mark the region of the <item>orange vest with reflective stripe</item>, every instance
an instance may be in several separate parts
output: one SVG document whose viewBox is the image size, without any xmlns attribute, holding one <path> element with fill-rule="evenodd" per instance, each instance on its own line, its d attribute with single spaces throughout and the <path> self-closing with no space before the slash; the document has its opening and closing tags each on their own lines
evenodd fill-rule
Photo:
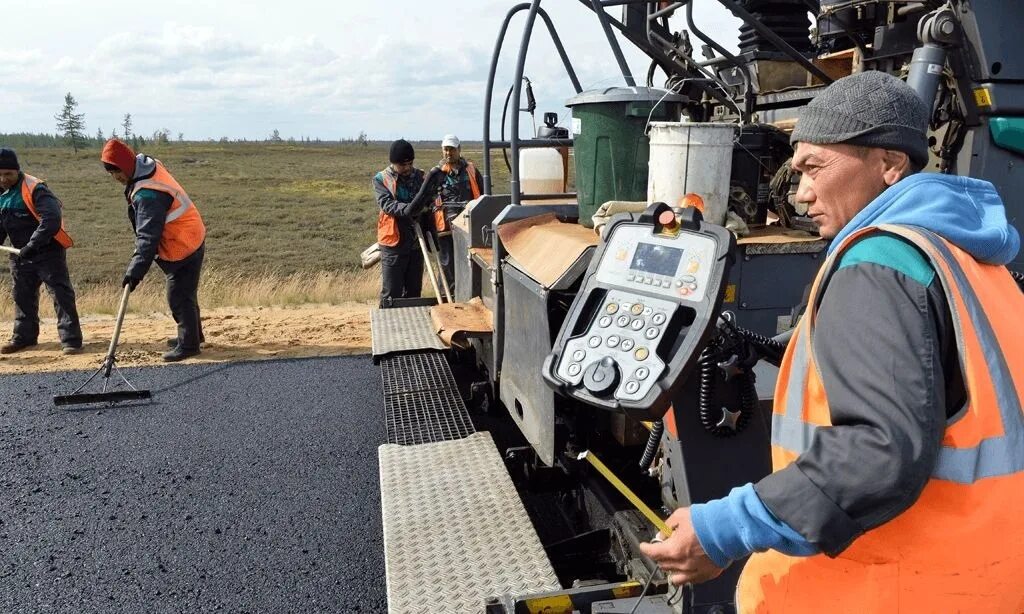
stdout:
<svg viewBox="0 0 1024 614">
<path fill-rule="evenodd" d="M 444 211 L 442 198 L 438 197 L 435 201 L 434 206 L 434 223 L 435 229 L 439 232 L 444 232 L 450 230 L 450 226 Z M 476 180 L 476 169 L 472 162 L 467 162 L 465 169 L 468 176 L 473 199 L 479 198 L 481 192 L 479 186 Z M 448 166 L 447 163 L 441 168 L 447 172 Z"/>
<path fill-rule="evenodd" d="M 173 198 L 173 202 L 167 213 L 164 228 L 158 248 L 158 257 L 165 261 L 180 261 L 194 253 L 202 244 L 205 239 L 206 229 L 197 208 L 180 185 L 159 161 L 155 161 L 156 170 L 151 177 L 136 181 L 132 187 L 130 199 L 134 199 L 137 192 L 143 189 L 150 189 L 168 194 Z"/>
<path fill-rule="evenodd" d="M 879 230 L 905 237 L 924 252 L 941 281 L 952 316 L 968 400 L 966 406 L 947 422 L 938 459 L 930 478 L 916 502 L 896 518 L 863 534 L 834 559 L 826 556 L 794 557 L 771 551 L 754 554 L 745 565 L 737 590 L 737 604 L 742 612 L 800 613 L 805 612 L 1024 612 L 1024 400 L 1024 333 L 1018 320 L 1024 311 L 1024 296 L 1004 267 L 983 264 L 935 234 L 911 227 L 885 225 L 853 233 L 825 263 L 812 288 L 807 311 L 787 349 L 778 378 L 772 429 L 772 453 L 774 470 L 782 469 L 808 448 L 817 429 L 832 426 L 826 392 L 816 365 L 812 344 L 817 303 L 844 250 L 859 238 Z"/>
<path fill-rule="evenodd" d="M 394 217 L 381 210 L 379 213 L 377 227 L 377 242 L 381 245 L 389 247 L 395 247 L 400 241 L 400 236 L 397 221 Z M 390 191 L 393 197 L 397 198 L 397 179 L 389 173 L 385 171 L 381 173 L 383 185 Z"/>
<path fill-rule="evenodd" d="M 36 187 L 41 184 L 45 184 L 45 182 L 33 176 L 24 173 L 21 190 L 22 198 L 26 206 L 29 211 L 37 221 L 41 221 L 41 217 L 34 206 L 33 193 Z M 63 216 L 61 222 L 61 227 L 52 239 L 65 248 L 69 248 L 73 246 L 73 241 L 65 229 Z"/>
</svg>

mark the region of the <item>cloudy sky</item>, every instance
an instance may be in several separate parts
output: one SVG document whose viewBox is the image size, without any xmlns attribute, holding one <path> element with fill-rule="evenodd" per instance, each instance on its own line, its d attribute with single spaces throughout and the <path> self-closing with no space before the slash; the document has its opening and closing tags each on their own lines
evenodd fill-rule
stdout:
<svg viewBox="0 0 1024 614">
<path fill-rule="evenodd" d="M 0 63 L 0 132 L 52 132 L 65 92 L 72 92 L 86 117 L 87 133 L 109 132 L 130 112 L 138 134 L 146 135 L 165 128 L 188 139 L 231 138 L 263 139 L 277 128 L 283 137 L 346 138 L 365 131 L 371 139 L 432 139 L 450 131 L 472 140 L 482 135 L 484 88 L 495 36 L 513 0 L 320 0 L 226 0 L 167 0 L 160 2 L 108 0 L 34 0 L 30 8 L 5 9 L 4 61 Z M 623 84 L 595 15 L 575 0 L 546 0 L 543 4 L 557 26 L 585 89 Z M 564 100 L 574 92 L 546 35 L 539 31 L 530 47 L 526 73 L 534 83 L 538 101 L 538 122 L 543 110 L 554 110 L 565 120 Z M 713 0 L 694 0 L 698 25 L 734 49 L 738 22 Z M 525 18 L 523 12 L 511 25 L 495 88 L 496 109 L 511 82 L 514 58 Z M 627 57 L 639 82 L 646 73 L 646 58 L 625 42 Z"/>
</svg>

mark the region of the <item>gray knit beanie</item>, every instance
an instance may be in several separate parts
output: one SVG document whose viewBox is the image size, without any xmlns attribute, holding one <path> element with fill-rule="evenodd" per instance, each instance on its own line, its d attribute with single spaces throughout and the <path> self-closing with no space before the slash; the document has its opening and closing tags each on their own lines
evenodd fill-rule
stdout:
<svg viewBox="0 0 1024 614">
<path fill-rule="evenodd" d="M 928 161 L 927 133 L 930 111 L 925 104 L 905 82 L 886 73 L 872 70 L 853 74 L 835 81 L 819 94 L 803 109 L 791 137 L 791 143 L 804 142 L 819 144 L 846 144 L 881 148 L 905 152 L 914 163 L 923 167 Z"/>
</svg>

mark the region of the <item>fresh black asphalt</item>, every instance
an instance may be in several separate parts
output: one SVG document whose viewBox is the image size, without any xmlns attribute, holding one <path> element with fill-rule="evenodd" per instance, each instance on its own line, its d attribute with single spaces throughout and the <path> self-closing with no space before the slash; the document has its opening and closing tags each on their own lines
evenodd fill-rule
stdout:
<svg viewBox="0 0 1024 614">
<path fill-rule="evenodd" d="M 72 410 L 52 406 L 51 395 L 69 393 L 89 374 L 80 372 L 0 376 L 0 612 L 128 612 L 381 612 L 386 610 L 376 448 L 385 438 L 379 369 L 366 356 L 222 364 L 199 364 L 126 370 L 135 385 L 153 390 L 153 402 Z"/>
</svg>

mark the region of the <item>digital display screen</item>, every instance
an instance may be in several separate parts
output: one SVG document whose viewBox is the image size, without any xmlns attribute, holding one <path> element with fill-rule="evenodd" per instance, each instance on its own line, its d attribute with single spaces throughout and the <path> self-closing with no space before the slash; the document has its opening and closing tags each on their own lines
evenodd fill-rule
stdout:
<svg viewBox="0 0 1024 614">
<path fill-rule="evenodd" d="M 684 250 L 661 245 L 649 244 L 640 242 L 637 246 L 631 265 L 632 269 L 665 276 L 673 276 L 677 271 Z"/>
</svg>

